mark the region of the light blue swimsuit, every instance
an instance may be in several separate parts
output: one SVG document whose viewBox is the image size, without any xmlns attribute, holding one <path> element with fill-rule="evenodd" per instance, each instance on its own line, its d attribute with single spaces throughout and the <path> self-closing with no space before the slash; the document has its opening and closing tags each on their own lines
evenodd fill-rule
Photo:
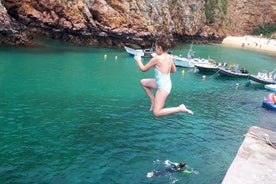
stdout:
<svg viewBox="0 0 276 184">
<path fill-rule="evenodd" d="M 170 73 L 166 74 L 165 74 L 161 72 L 156 68 L 154 69 L 155 73 L 155 79 L 157 87 L 157 88 L 161 89 L 165 91 L 169 94 L 171 90 L 172 86 L 170 75 Z"/>
</svg>

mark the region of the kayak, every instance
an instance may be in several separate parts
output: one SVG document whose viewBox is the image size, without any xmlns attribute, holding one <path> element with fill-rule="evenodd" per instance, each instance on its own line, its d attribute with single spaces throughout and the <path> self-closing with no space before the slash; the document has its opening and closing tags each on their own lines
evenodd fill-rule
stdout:
<svg viewBox="0 0 276 184">
<path fill-rule="evenodd" d="M 268 102 L 269 101 L 265 100 L 263 102 L 263 107 L 271 110 L 276 110 L 276 104 Z"/>
</svg>

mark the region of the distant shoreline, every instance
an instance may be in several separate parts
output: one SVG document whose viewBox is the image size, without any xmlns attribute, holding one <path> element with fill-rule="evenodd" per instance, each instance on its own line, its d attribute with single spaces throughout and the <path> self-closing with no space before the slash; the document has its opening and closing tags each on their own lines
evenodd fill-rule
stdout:
<svg viewBox="0 0 276 184">
<path fill-rule="evenodd" d="M 272 54 L 276 56 L 276 40 L 274 39 L 270 39 L 264 38 L 260 36 L 252 36 L 249 35 L 241 37 L 232 36 L 228 36 L 222 40 L 222 45 L 232 46 L 233 47 L 240 48 L 248 50 L 254 50 L 260 52 L 264 52 Z"/>
</svg>

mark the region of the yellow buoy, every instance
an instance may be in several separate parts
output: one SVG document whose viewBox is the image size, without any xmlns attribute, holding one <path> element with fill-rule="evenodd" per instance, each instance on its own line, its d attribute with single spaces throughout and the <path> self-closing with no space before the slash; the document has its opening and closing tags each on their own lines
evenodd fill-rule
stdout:
<svg viewBox="0 0 276 184">
<path fill-rule="evenodd" d="M 182 75 L 184 75 L 184 72 L 185 74 L 184 68 L 181 72 Z"/>
<path fill-rule="evenodd" d="M 107 54 L 104 54 L 104 60 L 108 59 L 107 58 Z"/>
</svg>

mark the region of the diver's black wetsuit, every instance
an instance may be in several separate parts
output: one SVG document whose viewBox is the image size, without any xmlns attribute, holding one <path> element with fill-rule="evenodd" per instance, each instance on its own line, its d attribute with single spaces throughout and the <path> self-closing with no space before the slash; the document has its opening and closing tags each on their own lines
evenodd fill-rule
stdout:
<svg viewBox="0 0 276 184">
<path fill-rule="evenodd" d="M 156 176 L 164 175 L 174 172 L 179 172 L 183 170 L 185 168 L 181 168 L 176 166 L 171 166 L 173 167 L 166 168 L 165 170 L 153 171 L 155 177 Z"/>
</svg>

